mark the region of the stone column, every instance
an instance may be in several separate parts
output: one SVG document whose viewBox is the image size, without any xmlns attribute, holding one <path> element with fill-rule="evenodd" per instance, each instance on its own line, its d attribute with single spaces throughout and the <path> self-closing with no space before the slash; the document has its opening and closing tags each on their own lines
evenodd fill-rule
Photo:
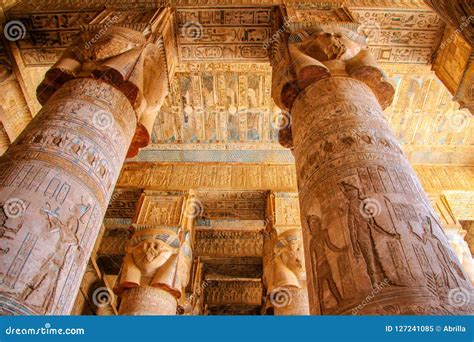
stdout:
<svg viewBox="0 0 474 342">
<path fill-rule="evenodd" d="M 193 225 L 196 212 L 194 208 L 194 197 L 178 192 L 157 192 L 145 191 L 139 202 L 133 226 L 134 233 L 128 245 L 116 292 L 122 296 L 119 314 L 124 315 L 175 315 L 177 311 L 178 301 L 184 295 L 184 289 L 189 280 L 189 275 L 192 262 L 191 243 L 193 236 Z"/>
<path fill-rule="evenodd" d="M 290 29 L 289 33 L 281 36 L 272 48 L 272 61 L 274 69 L 273 96 L 279 107 L 292 113 L 292 135 L 296 164 L 303 231 L 306 247 L 305 254 L 311 314 L 449 314 L 472 313 L 474 309 L 468 298 L 474 298 L 471 284 L 450 247 L 446 236 L 416 176 L 389 127 L 382 110 L 391 103 L 394 91 L 368 51 L 364 38 L 357 34 L 355 25 L 344 23 L 345 27 L 329 24 L 303 29 Z M 464 298 L 461 306 L 457 300 L 459 295 Z"/>
<path fill-rule="evenodd" d="M 304 251 L 299 214 L 298 198 L 296 193 L 272 193 L 268 201 L 267 224 L 267 233 L 265 237 L 263 262 L 264 266 L 264 282 L 266 286 L 267 293 L 265 309 L 267 313 L 273 308 L 273 315 L 309 315 L 308 293 L 306 279 L 306 271 L 304 267 Z"/>
<path fill-rule="evenodd" d="M 112 27 L 96 34 L 85 32 L 48 72 L 38 89 L 38 98 L 44 106 L 0 160 L 0 208 L 2 220 L 0 247 L 1 258 L 0 310 L 1 314 L 66 314 L 70 312 L 111 195 L 141 115 L 161 101 L 166 94 L 166 86 L 153 84 L 154 71 L 165 66 L 162 52 L 155 36 L 149 37 L 133 29 Z"/>
</svg>

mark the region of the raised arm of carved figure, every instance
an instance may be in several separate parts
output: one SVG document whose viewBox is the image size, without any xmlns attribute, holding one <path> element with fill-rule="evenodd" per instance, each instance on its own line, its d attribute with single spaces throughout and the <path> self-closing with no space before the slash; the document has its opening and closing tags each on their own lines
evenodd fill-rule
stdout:
<svg viewBox="0 0 474 342">
<path fill-rule="evenodd" d="M 334 244 L 332 242 L 327 229 L 324 229 L 323 232 L 323 238 L 325 242 L 327 247 L 331 250 L 335 252 L 343 252 L 347 251 L 349 247 L 347 245 L 341 248 L 340 248 Z"/>
</svg>

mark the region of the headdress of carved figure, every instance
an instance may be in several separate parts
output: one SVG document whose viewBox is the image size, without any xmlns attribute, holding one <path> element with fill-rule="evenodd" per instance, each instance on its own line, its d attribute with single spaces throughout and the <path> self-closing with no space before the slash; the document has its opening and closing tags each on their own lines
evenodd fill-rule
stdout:
<svg viewBox="0 0 474 342">
<path fill-rule="evenodd" d="M 189 234 L 185 234 L 184 240 L 180 241 L 178 233 L 179 227 L 164 227 L 162 228 L 148 228 L 134 234 L 127 248 L 127 253 L 124 259 L 123 265 L 118 286 L 114 289 L 116 293 L 120 293 L 128 288 L 140 286 L 151 286 L 165 289 L 177 298 L 181 296 L 182 292 L 188 281 L 189 277 L 189 271 L 192 257 L 189 242 Z"/>
<path fill-rule="evenodd" d="M 125 27 L 111 27 L 104 31 L 92 32 L 83 32 L 76 41 L 67 49 L 56 63 L 47 72 L 44 79 L 37 89 L 37 96 L 40 103 L 44 104 L 51 96 L 57 90 L 68 80 L 81 77 L 97 78 L 111 84 L 122 91 L 131 103 L 137 113 L 138 125 L 133 141 L 127 156 L 132 157 L 138 153 L 138 149 L 149 144 L 152 126 L 158 111 L 168 93 L 168 77 L 164 49 L 162 40 Z"/>
<path fill-rule="evenodd" d="M 366 38 L 357 33 L 357 23 L 339 23 L 337 24 L 327 24 L 303 28 L 296 28 L 290 27 L 289 32 L 280 36 L 271 47 L 270 55 L 273 68 L 272 95 L 276 103 L 280 108 L 290 111 L 294 101 L 301 91 L 310 85 L 322 79 L 337 75 L 349 76 L 361 80 L 372 89 L 383 109 L 391 103 L 394 93 L 394 89 L 388 82 L 384 74 L 369 51 L 367 45 Z"/>
<path fill-rule="evenodd" d="M 304 261 L 304 255 L 302 238 L 300 229 L 293 229 L 282 232 L 277 238 L 274 248 L 275 261 L 273 270 L 272 285 L 269 289 L 269 293 L 274 288 L 284 286 L 301 288 L 304 286 L 306 279 L 306 275 Z"/>
</svg>

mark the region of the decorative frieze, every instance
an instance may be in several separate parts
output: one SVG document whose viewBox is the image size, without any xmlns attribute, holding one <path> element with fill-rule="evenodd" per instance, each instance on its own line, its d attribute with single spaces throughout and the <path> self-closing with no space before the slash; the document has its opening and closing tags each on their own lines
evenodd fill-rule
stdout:
<svg viewBox="0 0 474 342">
<path fill-rule="evenodd" d="M 263 243 L 263 238 L 262 233 L 258 231 L 220 230 L 219 231 L 203 229 L 198 229 L 196 232 L 196 237 L 195 254 L 201 256 L 224 257 L 253 257 L 262 255 Z"/>
<path fill-rule="evenodd" d="M 205 289 L 205 303 L 208 305 L 221 305 L 219 304 L 230 305 L 236 304 L 245 305 L 253 305 L 257 306 L 261 305 L 262 299 L 262 283 L 259 281 L 207 281 L 209 285 Z"/>
</svg>

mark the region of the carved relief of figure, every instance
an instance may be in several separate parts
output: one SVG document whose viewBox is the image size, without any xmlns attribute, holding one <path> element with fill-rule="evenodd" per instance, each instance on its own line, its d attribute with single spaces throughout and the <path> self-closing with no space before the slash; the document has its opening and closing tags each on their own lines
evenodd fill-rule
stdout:
<svg viewBox="0 0 474 342">
<path fill-rule="evenodd" d="M 81 224 L 84 224 L 83 217 L 88 213 L 91 208 L 89 204 L 77 204 L 73 206 L 71 215 L 64 223 L 59 217 L 58 208 L 52 210 L 50 204 L 46 202 L 46 208 L 42 208 L 41 213 L 46 215 L 47 225 L 46 233 L 50 234 L 52 241 L 56 240 L 56 246 L 53 250 L 54 252 L 46 259 L 37 275 L 27 287 L 22 294 L 22 300 L 34 306 L 43 308 L 49 312 L 54 304 L 56 284 L 60 280 L 62 271 L 66 263 L 71 249 L 76 248 L 80 251 L 78 232 Z M 54 237 L 59 234 L 58 238 Z"/>
<path fill-rule="evenodd" d="M 455 287 L 459 287 L 460 285 L 456 276 L 453 271 L 453 268 L 462 279 L 466 280 L 462 271 L 455 260 L 452 259 L 445 246 L 433 232 L 433 226 L 431 218 L 427 216 L 421 218 L 422 220 L 423 233 L 422 240 L 425 245 L 429 243 L 434 251 L 442 271 L 443 278 L 445 283 L 448 288 Z M 450 284 L 449 278 L 455 283 L 452 287 Z"/>
<path fill-rule="evenodd" d="M 346 182 L 340 183 L 342 192 L 349 202 L 348 205 L 347 222 L 350 235 L 353 252 L 356 258 L 363 257 L 367 267 L 367 271 L 373 287 L 388 278 L 386 270 L 381 262 L 381 257 L 375 242 L 374 235 L 379 234 L 395 238 L 400 240 L 400 235 L 393 229 L 387 229 L 378 224 L 374 217 L 369 213 L 364 214 L 364 202 L 365 198 L 361 197 L 360 192 L 358 188 Z"/>
<path fill-rule="evenodd" d="M 340 248 L 333 244 L 330 238 L 328 231 L 322 227 L 321 220 L 317 215 L 310 215 L 307 220 L 311 235 L 310 246 L 311 263 L 313 267 L 313 279 L 317 280 L 318 292 L 318 297 L 323 308 L 325 307 L 324 286 L 325 282 L 331 293 L 339 305 L 342 301 L 342 296 L 336 284 L 325 250 L 326 247 L 332 251 L 338 253 L 347 251 L 348 247 Z"/>
</svg>

